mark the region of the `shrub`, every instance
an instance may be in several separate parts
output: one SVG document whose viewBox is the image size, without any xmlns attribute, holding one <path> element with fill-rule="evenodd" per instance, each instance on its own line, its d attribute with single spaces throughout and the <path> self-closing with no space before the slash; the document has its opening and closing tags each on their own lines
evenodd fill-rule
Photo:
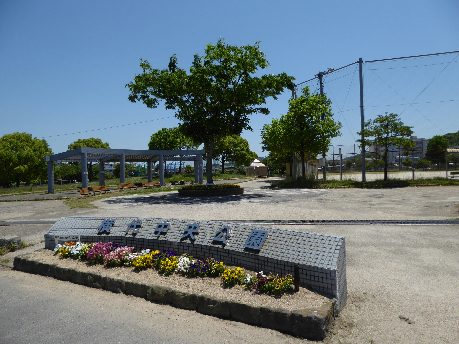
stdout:
<svg viewBox="0 0 459 344">
<path fill-rule="evenodd" d="M 185 186 L 181 189 L 186 190 L 218 190 L 229 189 L 240 188 L 240 184 L 227 184 L 209 185 L 209 186 L 201 184 L 194 184 L 196 185 L 191 185 Z"/>
</svg>

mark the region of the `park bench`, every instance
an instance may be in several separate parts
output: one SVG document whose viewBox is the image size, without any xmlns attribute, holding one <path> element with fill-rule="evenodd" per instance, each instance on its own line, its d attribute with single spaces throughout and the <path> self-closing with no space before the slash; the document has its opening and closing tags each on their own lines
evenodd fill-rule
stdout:
<svg viewBox="0 0 459 344">
<path fill-rule="evenodd" d="M 142 183 L 142 186 L 145 188 L 149 188 L 158 187 L 162 186 L 160 184 L 160 182 L 156 181 L 154 182 L 146 182 Z"/>
<path fill-rule="evenodd" d="M 111 192 L 111 190 L 107 189 L 108 188 L 104 185 L 102 186 L 93 186 L 88 188 L 89 190 L 89 191 L 93 192 L 93 196 L 94 195 L 97 193 L 102 194 L 100 193 L 104 193 Z"/>
<path fill-rule="evenodd" d="M 78 189 L 80 193 L 80 195 L 85 196 L 90 196 L 90 194 L 88 188 L 78 188 Z"/>
<path fill-rule="evenodd" d="M 179 180 L 181 181 L 171 181 L 171 185 L 184 185 L 185 183 L 185 181 L 183 180 Z"/>
<path fill-rule="evenodd" d="M 118 186 L 119 190 L 132 189 L 137 189 L 136 185 L 132 183 L 120 183 L 122 184 L 118 184 Z"/>
<path fill-rule="evenodd" d="M 452 178 L 459 177 L 459 171 L 451 171 L 450 173 L 450 177 Z"/>
</svg>

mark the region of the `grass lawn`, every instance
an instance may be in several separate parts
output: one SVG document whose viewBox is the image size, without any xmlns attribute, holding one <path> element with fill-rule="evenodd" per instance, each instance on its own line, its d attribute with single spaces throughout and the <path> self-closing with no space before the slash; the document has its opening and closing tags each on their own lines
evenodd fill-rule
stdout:
<svg viewBox="0 0 459 344">
<path fill-rule="evenodd" d="M 294 180 L 290 178 L 272 184 L 272 188 L 301 188 L 320 189 L 343 188 L 393 188 L 398 187 L 421 186 L 459 186 L 459 180 L 448 179 L 444 178 L 436 178 L 412 180 L 390 179 L 387 181 L 379 180 L 363 182 L 350 180 L 325 180 L 327 181 L 310 179 L 303 180 L 303 179 Z"/>
</svg>

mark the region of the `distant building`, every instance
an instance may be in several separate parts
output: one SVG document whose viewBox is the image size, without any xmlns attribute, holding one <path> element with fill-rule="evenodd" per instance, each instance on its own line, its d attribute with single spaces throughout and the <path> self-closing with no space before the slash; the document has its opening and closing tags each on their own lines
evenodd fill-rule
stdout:
<svg viewBox="0 0 459 344">
<path fill-rule="evenodd" d="M 394 145 L 388 146 L 388 164 L 394 164 L 399 163 L 399 160 L 402 160 L 408 156 L 413 160 L 424 159 L 428 144 L 429 140 L 422 138 L 417 138 L 417 136 L 412 136 L 410 140 L 414 143 L 414 147 L 409 149 L 407 153 L 404 148 Z M 384 151 L 384 146 L 378 146 L 374 145 L 369 147 L 369 153 L 375 153 L 382 158 Z"/>
<path fill-rule="evenodd" d="M 268 173 L 268 167 L 266 166 L 257 159 L 255 159 L 251 164 L 250 166 L 246 168 L 246 173 L 247 175 L 251 175 L 263 177 L 267 177 Z"/>
</svg>

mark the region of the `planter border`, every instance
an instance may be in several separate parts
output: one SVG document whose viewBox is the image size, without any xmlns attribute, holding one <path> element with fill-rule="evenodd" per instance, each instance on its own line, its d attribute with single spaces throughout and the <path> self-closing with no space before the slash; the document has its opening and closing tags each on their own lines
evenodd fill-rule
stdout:
<svg viewBox="0 0 459 344">
<path fill-rule="evenodd" d="M 84 272 L 74 269 L 61 267 L 56 264 L 46 264 L 30 258 L 30 254 L 20 255 L 14 258 L 14 270 L 40 275 L 89 287 L 139 297 L 155 303 L 166 304 L 178 308 L 197 311 L 199 313 L 224 319 L 228 319 L 248 324 L 276 330 L 288 334 L 316 341 L 325 339 L 326 335 L 334 321 L 335 308 L 336 300 L 326 301 L 321 307 L 289 311 L 283 309 L 254 306 L 176 290 L 172 288 L 122 280 L 103 276 L 99 274 Z"/>
</svg>

